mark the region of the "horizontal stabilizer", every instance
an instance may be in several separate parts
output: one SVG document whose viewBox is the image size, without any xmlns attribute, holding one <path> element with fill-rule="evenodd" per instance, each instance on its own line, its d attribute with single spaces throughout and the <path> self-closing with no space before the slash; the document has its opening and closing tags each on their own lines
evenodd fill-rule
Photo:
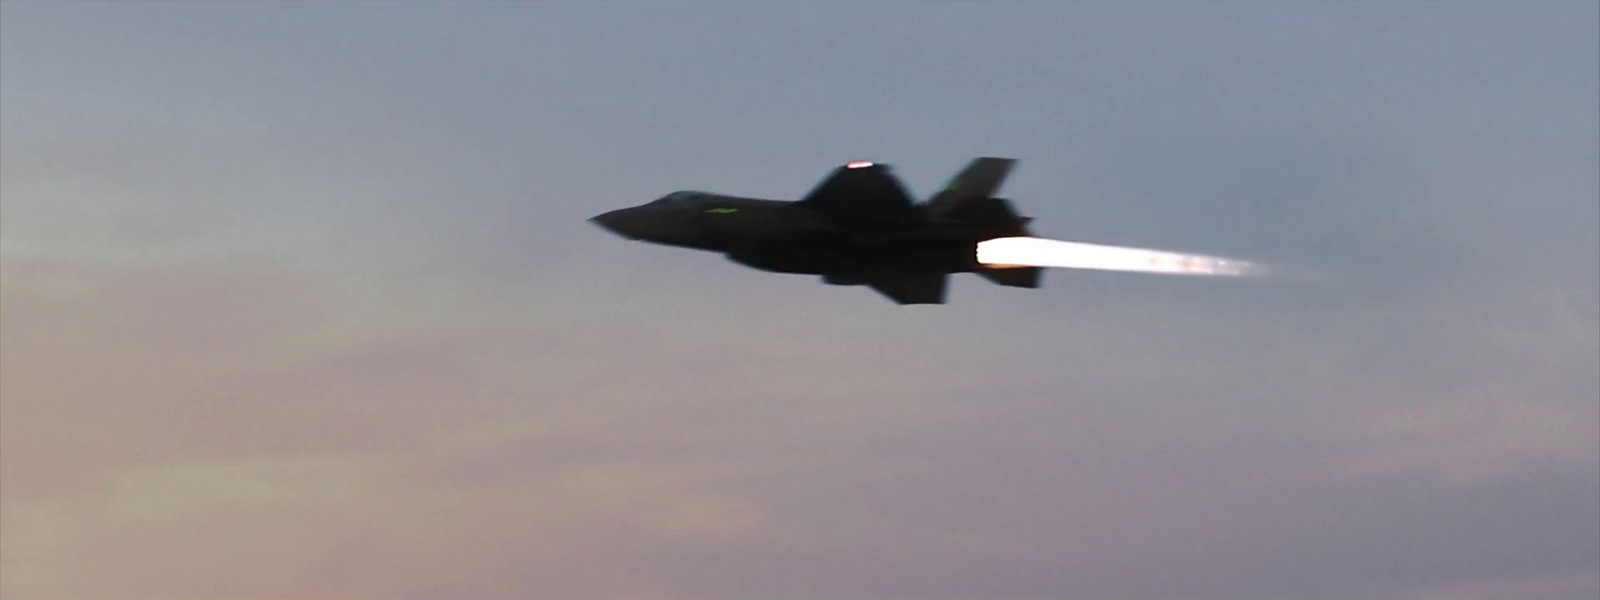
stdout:
<svg viewBox="0 0 1600 600">
<path fill-rule="evenodd" d="M 1027 225 L 1032 219 L 1019 217 L 1008 200 L 999 198 L 984 197 L 967 199 L 955 206 L 944 218 L 948 220 L 963 223 L 1000 237 L 1029 236 Z"/>
<path fill-rule="evenodd" d="M 976 273 L 996 284 L 1004 286 L 1024 288 L 1036 288 L 1040 287 L 1043 269 L 1039 267 L 1030 267 L 992 268 L 980 270 Z"/>
</svg>

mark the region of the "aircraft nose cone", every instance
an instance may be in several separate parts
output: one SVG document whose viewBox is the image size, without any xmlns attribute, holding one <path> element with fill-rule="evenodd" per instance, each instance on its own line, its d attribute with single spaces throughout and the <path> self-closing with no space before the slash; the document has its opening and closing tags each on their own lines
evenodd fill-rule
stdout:
<svg viewBox="0 0 1600 600">
<path fill-rule="evenodd" d="M 637 221 L 625 209 L 607 212 L 588 219 L 599 226 L 620 236 L 636 240 L 642 237 Z"/>
</svg>

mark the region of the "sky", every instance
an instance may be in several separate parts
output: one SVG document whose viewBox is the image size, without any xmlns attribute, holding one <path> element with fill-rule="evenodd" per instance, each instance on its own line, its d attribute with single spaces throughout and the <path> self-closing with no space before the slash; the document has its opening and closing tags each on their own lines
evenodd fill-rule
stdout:
<svg viewBox="0 0 1600 600">
<path fill-rule="evenodd" d="M 1600 592 L 1600 3 L 1100 3 L 20 2 L 0 3 L 0 596 L 17 600 L 128 598 L 1067 600 L 1595 598 Z M 972 156 L 1019 158 L 1004 190 L 1043 237 L 1239 257 L 1273 266 L 1275 277 L 1224 280 L 1052 269 L 1038 291 L 956 277 L 947 305 L 900 307 L 870 291 L 748 269 L 713 254 L 624 241 L 585 219 L 682 189 L 794 199 L 847 160 L 879 160 L 925 198 Z"/>
</svg>

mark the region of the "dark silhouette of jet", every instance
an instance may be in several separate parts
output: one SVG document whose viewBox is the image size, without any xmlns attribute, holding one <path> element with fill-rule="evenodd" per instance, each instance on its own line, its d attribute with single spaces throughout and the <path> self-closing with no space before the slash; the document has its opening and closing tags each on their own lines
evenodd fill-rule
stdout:
<svg viewBox="0 0 1600 600">
<path fill-rule="evenodd" d="M 608 230 L 634 240 L 724 253 L 731 261 L 771 272 L 818 275 L 829 285 L 866 285 L 901 304 L 943 304 L 949 274 L 971 272 L 1004 286 L 1036 288 L 1041 284 L 1041 267 L 988 265 L 977 262 L 976 244 L 993 238 L 1027 236 L 1028 218 L 1018 216 L 1007 200 L 993 197 L 1016 160 L 983 156 L 974 160 L 926 203 L 915 203 L 887 166 L 865 161 L 850 162 L 838 168 L 798 202 L 748 198 L 693 191 L 679 191 L 639 206 L 608 212 L 590 219 Z"/>
</svg>

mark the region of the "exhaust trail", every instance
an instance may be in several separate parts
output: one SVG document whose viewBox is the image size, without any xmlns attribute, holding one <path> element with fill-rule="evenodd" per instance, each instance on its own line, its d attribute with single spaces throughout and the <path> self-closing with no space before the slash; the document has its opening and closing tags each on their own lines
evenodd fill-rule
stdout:
<svg viewBox="0 0 1600 600">
<path fill-rule="evenodd" d="M 977 259 L 979 263 L 996 267 L 1045 267 L 1187 275 L 1228 276 L 1251 276 L 1264 274 L 1264 268 L 1251 262 L 1210 256 L 1137 248 L 1101 245 L 1031 237 L 1009 237 L 988 240 L 977 244 Z"/>
</svg>

